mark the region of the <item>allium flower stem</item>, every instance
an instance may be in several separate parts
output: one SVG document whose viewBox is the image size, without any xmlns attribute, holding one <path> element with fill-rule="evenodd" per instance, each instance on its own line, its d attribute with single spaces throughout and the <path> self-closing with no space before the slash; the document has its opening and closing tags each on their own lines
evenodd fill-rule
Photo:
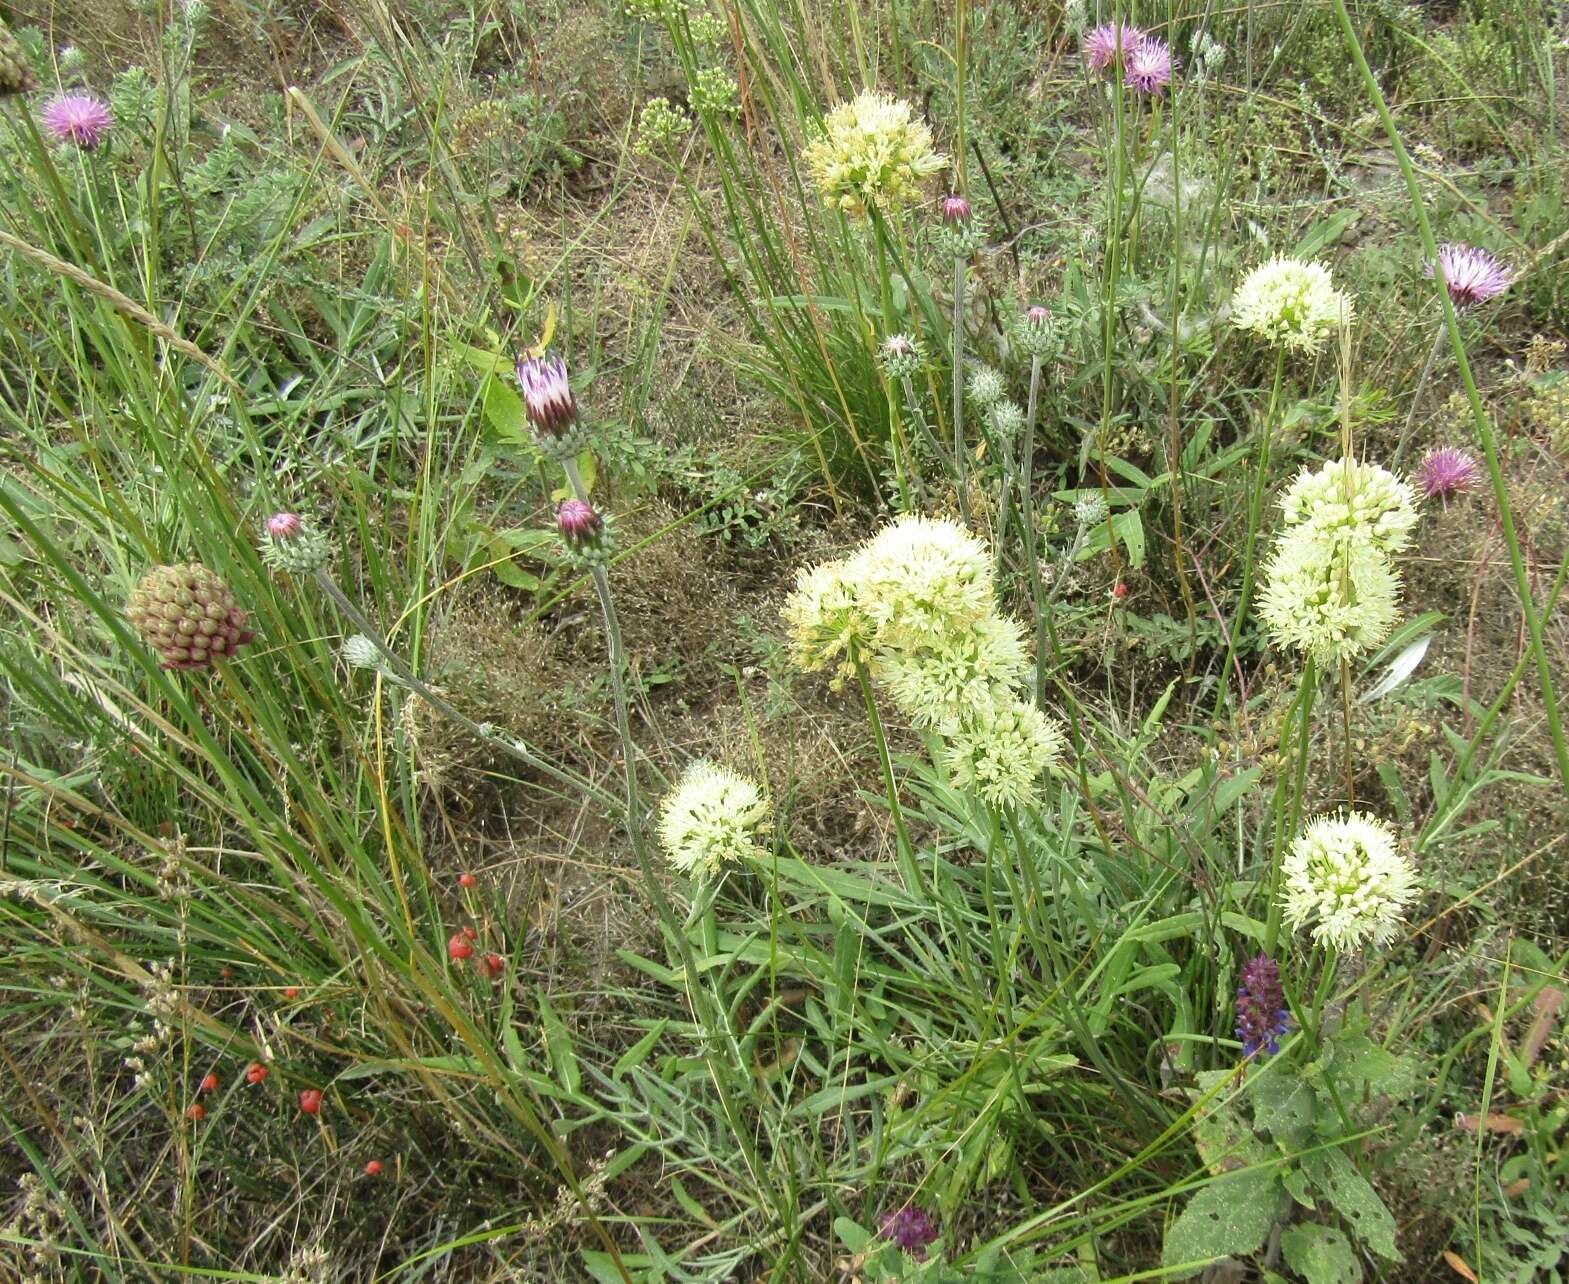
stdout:
<svg viewBox="0 0 1569 1284">
<path fill-rule="evenodd" d="M 448 719 L 464 727 L 470 734 L 574 790 L 582 792 L 602 805 L 612 809 L 619 805 L 617 800 L 579 773 L 553 763 L 536 754 L 521 741 L 510 740 L 479 724 L 460 711 L 416 676 L 406 663 L 388 647 L 380 632 L 346 595 L 324 566 L 314 572 L 315 581 L 325 594 L 375 648 L 382 658 L 391 677 L 399 684 L 418 695 Z"/>
<path fill-rule="evenodd" d="M 1034 610 L 1035 667 L 1034 694 L 1036 706 L 1045 711 L 1045 664 L 1047 645 L 1047 604 L 1044 599 L 1034 510 L 1033 475 L 1036 427 L 1043 370 L 1043 357 L 1038 354 L 1032 358 L 1021 466 L 1020 523 Z"/>
<path fill-rule="evenodd" d="M 914 856 L 914 847 L 909 835 L 898 798 L 898 791 L 886 738 L 866 665 L 856 645 L 851 643 L 851 658 L 877 749 L 886 792 L 897 835 L 897 853 L 900 864 L 912 888 L 924 889 L 924 883 Z"/>
<path fill-rule="evenodd" d="M 1499 460 L 1493 426 L 1483 406 L 1459 330 L 1456 309 L 1447 289 L 1437 286 L 1447 328 L 1485 457 L 1519 598 L 1529 634 L 1561 783 L 1569 788 L 1569 744 L 1563 728 L 1552 671 L 1545 645 L 1542 618 L 1538 611 Z M 1335 11 L 1349 50 L 1386 133 L 1405 182 L 1428 261 L 1438 261 L 1439 250 L 1427 213 L 1418 179 L 1376 76 L 1369 66 L 1344 0 L 1334 0 Z"/>
<path fill-rule="evenodd" d="M 952 347 L 953 419 L 954 453 L 956 487 L 959 509 L 967 525 L 973 525 L 968 503 L 964 432 L 963 427 L 964 381 L 963 361 L 965 296 L 967 261 L 964 256 L 956 254 L 954 258 Z"/>
<path fill-rule="evenodd" d="M 1242 571 L 1242 583 L 1237 609 L 1232 623 L 1227 655 L 1220 674 L 1216 709 L 1218 713 L 1225 698 L 1229 677 L 1250 604 L 1254 576 L 1255 546 L 1264 506 L 1264 495 L 1267 488 L 1271 443 L 1283 374 L 1286 350 L 1283 345 L 1277 347 L 1275 368 L 1270 397 L 1261 432 L 1255 478 L 1248 509 Z"/>
<path fill-rule="evenodd" d="M 1318 679 L 1315 661 L 1310 653 L 1306 657 L 1297 696 L 1282 728 L 1281 745 L 1282 768 L 1277 778 L 1274 802 L 1275 820 L 1269 883 L 1269 903 L 1263 952 L 1274 957 L 1282 913 L 1280 893 L 1281 870 L 1289 836 L 1297 831 L 1300 821 L 1305 790 L 1306 769 L 1311 747 L 1311 716 Z M 1286 764 L 1294 766 L 1294 778 L 1289 810 L 1286 803 Z M 1291 731 L 1293 715 L 1296 719 L 1296 744 L 1288 751 L 1287 739 Z"/>
</svg>

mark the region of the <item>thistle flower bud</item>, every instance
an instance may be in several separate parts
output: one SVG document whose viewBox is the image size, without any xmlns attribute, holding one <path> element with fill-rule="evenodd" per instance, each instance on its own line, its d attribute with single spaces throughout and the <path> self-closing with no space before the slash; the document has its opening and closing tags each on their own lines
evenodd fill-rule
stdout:
<svg viewBox="0 0 1569 1284">
<path fill-rule="evenodd" d="M 972 212 L 970 202 L 961 195 L 955 194 L 944 197 L 940 203 L 940 209 L 944 222 L 950 225 L 956 225 L 964 223 L 970 219 Z"/>
<path fill-rule="evenodd" d="M 1043 326 L 1049 323 L 1051 315 L 1049 309 L 1041 305 L 1033 305 L 1027 309 L 1026 318 L 1029 324 L 1036 327 Z"/>
<path fill-rule="evenodd" d="M 352 668 L 380 671 L 384 666 L 384 660 L 380 649 L 372 639 L 362 634 L 355 634 L 345 639 L 341 647 L 342 659 Z"/>
<path fill-rule="evenodd" d="M 1006 393 L 1006 385 L 1002 375 L 994 368 L 987 366 L 979 366 L 972 372 L 968 381 L 968 393 L 971 400 L 980 408 L 984 410 L 988 409 L 1002 399 Z"/>
<path fill-rule="evenodd" d="M 1021 351 L 1033 358 L 1043 360 L 1052 355 L 1056 348 L 1057 338 L 1049 309 L 1039 304 L 1028 308 L 1022 316 L 1012 327 L 1012 338 Z"/>
<path fill-rule="evenodd" d="M 569 498 L 562 501 L 557 510 L 557 527 L 569 557 L 576 564 L 585 568 L 608 565 L 613 548 L 613 532 L 609 521 L 586 502 L 575 498 Z"/>
<path fill-rule="evenodd" d="M 30 92 L 38 88 L 38 81 L 24 48 L 1 20 L 0 23 L 0 98 Z"/>
<path fill-rule="evenodd" d="M 1103 496 L 1091 493 L 1083 496 L 1074 504 L 1074 514 L 1077 525 L 1082 528 L 1092 528 L 1105 522 L 1108 515 L 1108 509 Z"/>
<path fill-rule="evenodd" d="M 1024 425 L 1024 412 L 1016 403 L 1007 399 L 1002 399 L 993 404 L 988 411 L 988 422 L 995 435 L 1005 440 L 1010 440 L 1016 437 L 1022 432 Z"/>
<path fill-rule="evenodd" d="M 558 461 L 577 457 L 586 444 L 586 437 L 580 426 L 578 407 L 571 389 L 564 359 L 552 353 L 540 357 L 522 356 L 517 361 L 516 374 L 523 394 L 527 416 L 534 430 L 536 443 L 546 456 Z"/>
<path fill-rule="evenodd" d="M 264 522 L 265 539 L 262 550 L 263 561 L 272 569 L 295 575 L 309 575 L 325 565 L 330 553 L 329 543 L 324 535 L 309 524 L 298 514 L 291 512 L 277 512 Z"/>
<path fill-rule="evenodd" d="M 881 346 L 880 358 L 886 373 L 890 379 L 901 380 L 912 376 L 922 368 L 925 357 L 920 345 L 908 335 L 900 333 L 889 336 Z"/>
</svg>

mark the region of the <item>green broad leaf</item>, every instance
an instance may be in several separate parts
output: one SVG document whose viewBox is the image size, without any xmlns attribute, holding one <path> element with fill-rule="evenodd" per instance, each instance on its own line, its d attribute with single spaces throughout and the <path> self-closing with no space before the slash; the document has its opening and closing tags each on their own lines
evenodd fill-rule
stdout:
<svg viewBox="0 0 1569 1284">
<path fill-rule="evenodd" d="M 1281 1246 L 1286 1263 L 1310 1284 L 1361 1284 L 1363 1273 L 1352 1246 L 1342 1231 L 1337 1228 L 1314 1223 L 1304 1223 L 1288 1228 L 1281 1237 Z"/>
<path fill-rule="evenodd" d="M 346 1069 L 336 1077 L 339 1082 L 396 1073 L 412 1074 L 424 1072 L 482 1078 L 484 1071 L 478 1059 L 464 1055 L 449 1055 L 403 1060 L 383 1060 L 369 1061 Z"/>
<path fill-rule="evenodd" d="M 482 406 L 486 421 L 499 441 L 515 446 L 532 446 L 532 439 L 527 423 L 526 412 L 521 394 L 509 387 L 498 378 L 490 378 L 485 384 Z"/>
<path fill-rule="evenodd" d="M 540 1016 L 551 1066 L 558 1079 L 569 1092 L 576 1094 L 581 1091 L 581 1072 L 574 1050 L 569 1030 L 550 1004 L 544 992 L 540 990 L 537 995 Z"/>
<path fill-rule="evenodd" d="M 1278 1067 L 1265 1063 L 1265 1071 L 1254 1075 L 1250 1087 L 1254 1108 L 1254 1119 L 1256 1126 L 1269 1132 L 1273 1140 L 1289 1153 L 1295 1153 L 1305 1148 L 1310 1142 L 1317 1105 L 1317 1099 L 1310 1086 L 1290 1072 L 1289 1067 L 1282 1065 Z"/>
<path fill-rule="evenodd" d="M 1301 259 L 1312 259 L 1327 247 L 1336 244 L 1353 221 L 1361 215 L 1356 209 L 1346 208 L 1329 217 L 1314 224 L 1302 237 L 1292 251 L 1292 256 Z"/>
<path fill-rule="evenodd" d="M 611 1073 L 612 1078 L 618 1080 L 631 1069 L 642 1064 L 659 1040 L 669 1023 L 668 1019 L 662 1018 L 641 1038 L 616 1061 Z"/>
<path fill-rule="evenodd" d="M 677 1202 L 692 1220 L 711 1229 L 717 1228 L 717 1224 L 711 1215 L 689 1192 L 678 1176 L 672 1175 L 669 1187 Z"/>
<path fill-rule="evenodd" d="M 625 1284 L 626 1277 L 609 1253 L 601 1251 L 583 1249 L 580 1254 L 589 1278 L 597 1284 Z M 661 1270 L 652 1274 L 652 1270 L 657 1264 L 652 1256 L 644 1254 L 621 1253 L 621 1261 L 625 1267 L 635 1272 L 633 1278 L 641 1284 L 649 1284 L 670 1278 Z M 650 1268 L 648 1273 L 644 1273 L 644 1268 Z"/>
<path fill-rule="evenodd" d="M 1137 510 L 1131 508 L 1112 515 L 1110 526 L 1116 537 L 1125 546 L 1130 566 L 1136 570 L 1144 565 L 1146 547 L 1142 520 Z M 1109 545 L 1106 523 L 1099 523 L 1088 536 L 1077 560 L 1082 561 L 1106 551 Z"/>
<path fill-rule="evenodd" d="M 1254 787 L 1262 771 L 1262 767 L 1251 767 L 1228 778 L 1220 783 L 1214 793 L 1210 811 L 1218 818 L 1223 815 Z"/>
<path fill-rule="evenodd" d="M 1256 1136 L 1234 1102 L 1217 1106 L 1194 1121 L 1193 1139 L 1200 1157 L 1211 1173 L 1218 1176 L 1265 1165 L 1274 1157 L 1268 1149 Z"/>
<path fill-rule="evenodd" d="M 455 342 L 451 345 L 454 351 L 482 375 L 502 375 L 511 370 L 513 363 L 509 358 L 501 354 L 459 342 Z"/>
<path fill-rule="evenodd" d="M 1273 1224 L 1285 1206 L 1284 1192 L 1274 1171 L 1251 1170 L 1219 1178 L 1201 1189 L 1167 1230 L 1161 1261 L 1171 1278 L 1185 1278 L 1198 1273 L 1207 1264 L 1226 1257 L 1243 1256 L 1256 1252 L 1264 1243 Z"/>
<path fill-rule="evenodd" d="M 1392 1261 L 1400 1260 L 1395 1241 L 1395 1220 L 1378 1195 L 1345 1153 L 1336 1147 L 1310 1153 L 1302 1157 L 1302 1168 L 1315 1190 L 1323 1194 L 1353 1229 L 1359 1239 L 1380 1256 Z"/>
<path fill-rule="evenodd" d="M 848 1217 L 841 1216 L 834 1219 L 834 1229 L 840 1240 L 852 1254 L 864 1253 L 874 1242 L 877 1236 Z"/>
<path fill-rule="evenodd" d="M 1310 1210 L 1316 1210 L 1317 1204 L 1312 1195 L 1309 1180 L 1299 1167 L 1288 1167 L 1282 1176 L 1282 1184 L 1293 1200 L 1301 1207 Z"/>
</svg>

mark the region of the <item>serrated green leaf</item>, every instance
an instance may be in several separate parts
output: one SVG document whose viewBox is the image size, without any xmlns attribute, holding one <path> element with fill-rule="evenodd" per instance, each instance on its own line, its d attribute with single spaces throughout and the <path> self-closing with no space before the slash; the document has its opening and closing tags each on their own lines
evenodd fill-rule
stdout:
<svg viewBox="0 0 1569 1284">
<path fill-rule="evenodd" d="M 1303 1223 L 1287 1229 L 1280 1239 L 1285 1261 L 1310 1284 L 1360 1284 L 1363 1274 L 1351 1244 L 1338 1228 L 1312 1223 Z"/>
<path fill-rule="evenodd" d="M 1172 1278 L 1185 1278 L 1197 1273 L 1203 1266 L 1224 1257 L 1249 1255 L 1262 1246 L 1275 1220 L 1284 1207 L 1284 1194 L 1274 1171 L 1250 1170 L 1219 1178 L 1196 1193 L 1176 1221 L 1168 1228 L 1161 1260 Z"/>
<path fill-rule="evenodd" d="M 1315 1189 L 1323 1194 L 1353 1229 L 1359 1240 L 1381 1256 L 1392 1261 L 1400 1259 L 1395 1242 L 1395 1220 L 1375 1191 L 1344 1152 L 1336 1148 L 1327 1148 L 1301 1157 L 1303 1170 Z"/>
</svg>

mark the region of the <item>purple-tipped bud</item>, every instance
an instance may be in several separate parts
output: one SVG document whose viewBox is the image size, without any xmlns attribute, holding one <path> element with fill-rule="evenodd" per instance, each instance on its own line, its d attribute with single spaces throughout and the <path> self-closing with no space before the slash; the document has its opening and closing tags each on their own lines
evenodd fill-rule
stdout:
<svg viewBox="0 0 1569 1284">
<path fill-rule="evenodd" d="M 925 1260 L 927 1247 L 940 1236 L 935 1222 L 924 1210 L 913 1206 L 906 1206 L 897 1210 L 886 1212 L 879 1218 L 879 1230 L 882 1237 L 891 1241 L 910 1257 L 917 1261 Z"/>
<path fill-rule="evenodd" d="M 113 116 L 108 106 L 94 97 L 84 94 L 62 94 L 51 99 L 44 108 L 42 118 L 45 129 L 56 142 L 73 144 L 87 151 L 96 148 L 107 135 L 113 124 Z"/>
<path fill-rule="evenodd" d="M 1034 305 L 1029 308 L 1026 315 L 1029 323 L 1037 326 L 1046 324 L 1050 318 L 1050 310 L 1041 305 Z"/>
<path fill-rule="evenodd" d="M 299 515 L 289 512 L 279 512 L 268 518 L 265 524 L 265 530 L 271 539 L 282 542 L 298 538 L 303 530 L 303 522 Z"/>
<path fill-rule="evenodd" d="M 1450 297 L 1456 308 L 1468 308 L 1486 301 L 1503 292 L 1511 282 L 1512 273 L 1488 252 L 1479 248 L 1457 243 L 1447 243 L 1439 247 L 1438 257 Z M 1435 273 L 1430 263 L 1425 271 L 1430 278 Z"/>
<path fill-rule="evenodd" d="M 916 349 L 913 341 L 909 336 L 902 334 L 895 334 L 888 337 L 884 343 L 884 353 L 891 358 L 905 358 L 915 355 Z"/>
<path fill-rule="evenodd" d="M 1289 1031 L 1290 1023 L 1278 964 L 1266 955 L 1260 954 L 1244 964 L 1240 975 L 1241 984 L 1237 992 L 1237 1021 L 1236 1032 L 1243 1045 L 1244 1056 L 1250 1058 L 1262 1051 L 1272 1054 L 1279 1052 L 1279 1039 Z"/>
<path fill-rule="evenodd" d="M 1442 447 L 1428 452 L 1419 468 L 1419 482 L 1426 497 L 1446 501 L 1455 494 L 1471 491 L 1480 477 L 1479 463 L 1470 452 L 1455 447 Z"/>
<path fill-rule="evenodd" d="M 599 514 L 588 504 L 576 498 L 570 498 L 562 501 L 558 508 L 557 519 L 558 530 L 567 544 L 574 549 L 580 549 L 596 540 L 603 530 L 603 521 Z"/>
<path fill-rule="evenodd" d="M 540 357 L 520 357 L 517 362 L 516 373 L 524 397 L 528 418 L 538 432 L 548 437 L 562 437 L 575 423 L 578 415 L 576 402 L 571 391 L 564 361 L 554 353 Z"/>
<path fill-rule="evenodd" d="M 972 211 L 969 201 L 961 195 L 956 194 L 944 197 L 940 204 L 941 215 L 945 222 L 952 226 L 964 223 L 970 219 Z"/>
</svg>

